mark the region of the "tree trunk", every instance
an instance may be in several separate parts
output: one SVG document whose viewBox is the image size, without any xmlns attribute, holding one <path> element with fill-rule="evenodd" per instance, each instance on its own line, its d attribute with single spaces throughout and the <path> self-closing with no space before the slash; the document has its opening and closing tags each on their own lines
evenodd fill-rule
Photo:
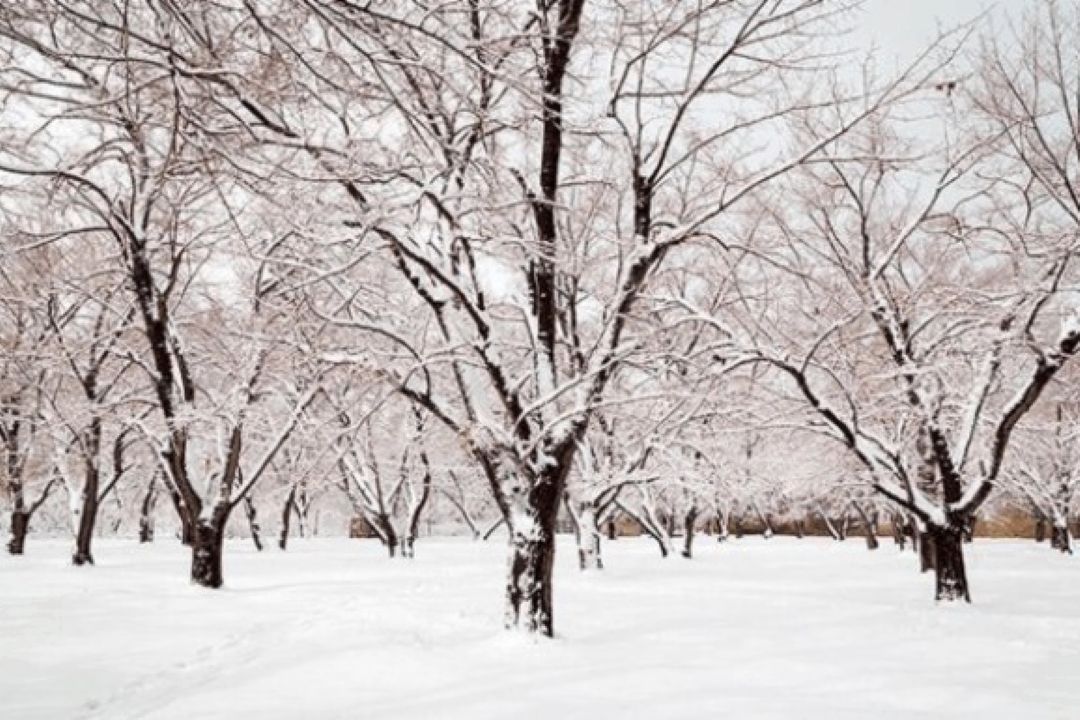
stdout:
<svg viewBox="0 0 1080 720">
<path fill-rule="evenodd" d="M 1036 520 L 1034 532 L 1034 538 L 1036 543 L 1043 543 L 1046 539 L 1046 522 L 1042 517 Z"/>
<path fill-rule="evenodd" d="M 180 522 L 180 539 L 183 545 L 188 546 L 193 546 L 194 542 L 195 530 L 188 511 L 180 493 L 171 482 L 166 477 L 166 486 Z"/>
<path fill-rule="evenodd" d="M 842 535 L 826 512 L 822 509 L 818 508 L 818 513 L 824 522 L 831 538 L 836 541 L 842 541 L 843 539 Z"/>
<path fill-rule="evenodd" d="M 421 456 L 425 469 L 425 474 L 421 483 L 421 491 L 410 504 L 405 532 L 401 540 L 401 553 L 404 558 L 412 559 L 415 555 L 415 542 L 419 534 L 420 520 L 429 500 L 431 492 L 431 472 L 426 453 L 422 452 Z"/>
<path fill-rule="evenodd" d="M 204 587 L 216 589 L 223 585 L 223 572 L 222 561 L 224 538 L 224 530 L 229 514 L 228 506 L 220 506 L 210 513 L 210 517 L 199 517 L 194 524 L 194 534 L 192 548 L 191 580 L 194 584 Z"/>
<path fill-rule="evenodd" d="M 878 549 L 879 545 L 877 537 L 877 527 L 878 523 L 876 510 L 868 514 L 861 505 L 856 504 L 855 506 L 865 528 L 865 536 L 867 548 L 872 551 Z"/>
<path fill-rule="evenodd" d="M 917 546 L 920 560 L 920 572 L 925 573 L 935 570 L 937 557 L 935 546 L 936 537 L 930 531 L 919 529 Z"/>
<path fill-rule="evenodd" d="M 140 511 L 139 534 L 139 543 L 146 543 L 152 542 L 154 538 L 154 523 L 153 512 L 156 504 L 157 494 L 156 487 L 157 477 L 156 473 L 151 479 L 141 505 Z"/>
<path fill-rule="evenodd" d="M 389 517 L 386 513 L 379 513 L 373 517 L 373 525 L 377 532 L 387 551 L 390 558 L 394 558 L 399 544 L 397 534 Z"/>
<path fill-rule="evenodd" d="M 25 540 L 28 533 L 30 517 L 30 513 L 23 511 L 12 511 L 11 518 L 10 538 L 7 546 L 8 552 L 12 555 L 23 555 L 25 547 Z"/>
<path fill-rule="evenodd" d="M 932 528 L 927 534 L 932 537 L 931 545 L 933 550 L 936 589 L 935 596 L 937 601 L 953 602 L 960 601 L 971 602 L 963 554 L 963 527 L 948 527 L 946 528 Z"/>
<path fill-rule="evenodd" d="M 727 540 L 729 536 L 729 515 L 722 511 L 718 511 L 716 519 L 716 534 L 718 542 L 723 542 Z"/>
<path fill-rule="evenodd" d="M 1066 522 L 1061 523 L 1055 522 L 1052 528 L 1051 541 L 1051 547 L 1064 553 L 1073 554 L 1071 532 Z"/>
<path fill-rule="evenodd" d="M 263 545 L 260 534 L 261 530 L 257 517 L 257 510 L 249 496 L 245 496 L 243 501 L 245 513 L 248 521 L 253 543 L 257 551 L 261 552 L 263 549 Z"/>
<path fill-rule="evenodd" d="M 684 530 L 685 534 L 684 543 L 684 548 L 682 552 L 682 556 L 688 559 L 692 558 L 692 547 L 698 510 L 696 506 L 692 506 L 688 511 L 684 519 Z"/>
<path fill-rule="evenodd" d="M 906 537 L 905 526 L 899 517 L 894 516 L 892 519 L 892 532 L 895 545 L 902 551 L 905 549 L 906 541 Z"/>
<path fill-rule="evenodd" d="M 100 475 L 97 465 L 101 434 L 101 420 L 95 417 L 86 435 L 85 477 L 81 497 L 81 506 L 79 520 L 76 532 L 76 547 L 71 562 L 76 566 L 94 563 L 91 548 L 95 523 L 98 515 Z"/>
<path fill-rule="evenodd" d="M 278 543 L 279 548 L 283 551 L 287 549 L 293 503 L 294 503 L 296 489 L 294 485 L 287 496 L 282 513 L 281 525 Z"/>
<path fill-rule="evenodd" d="M 601 532 L 597 521 L 596 512 L 590 503 L 585 503 L 576 519 L 579 561 L 579 566 L 582 571 L 593 569 L 600 570 L 604 568 L 601 556 Z"/>
<path fill-rule="evenodd" d="M 505 624 L 508 629 L 515 628 L 530 633 L 537 633 L 551 637 L 553 630 L 552 574 L 555 550 L 554 535 L 554 512 L 539 508 L 531 508 L 535 514 L 534 518 L 524 517 L 512 520 L 509 536 L 510 564 L 506 595 L 507 606 Z"/>
<path fill-rule="evenodd" d="M 87 564 L 94 564 L 91 548 L 95 523 L 98 514 L 97 483 L 92 483 L 88 480 L 83 492 L 81 513 L 77 530 L 75 551 L 72 557 L 72 563 L 76 566 L 81 566 Z"/>
</svg>

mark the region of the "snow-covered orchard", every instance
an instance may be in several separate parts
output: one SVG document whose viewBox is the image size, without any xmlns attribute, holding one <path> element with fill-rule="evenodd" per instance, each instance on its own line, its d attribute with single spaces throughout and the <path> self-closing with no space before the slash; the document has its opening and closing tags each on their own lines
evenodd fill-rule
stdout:
<svg viewBox="0 0 1080 720">
<path fill-rule="evenodd" d="M 978 13 L 976 0 L 944 8 L 905 4 L 928 38 L 892 19 L 893 53 L 865 31 L 885 13 L 884 0 L 386 0 L 25 0 L 0 7 L 0 525 L 9 538 L 0 569 L 0 712 L 17 717 L 694 716 L 728 710 L 748 716 L 1069 716 L 1069 676 L 1078 675 L 1074 536 L 1080 515 L 1080 8 L 1063 0 L 1026 0 Z"/>
</svg>

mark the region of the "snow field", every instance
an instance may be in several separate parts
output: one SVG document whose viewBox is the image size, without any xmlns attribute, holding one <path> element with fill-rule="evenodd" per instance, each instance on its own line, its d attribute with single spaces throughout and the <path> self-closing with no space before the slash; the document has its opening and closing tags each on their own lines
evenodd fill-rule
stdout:
<svg viewBox="0 0 1080 720">
<path fill-rule="evenodd" d="M 696 559 L 660 559 L 650 541 L 638 538 L 605 543 L 606 571 L 580 574 L 570 538 L 561 539 L 556 572 L 556 641 L 535 641 L 501 631 L 504 546 L 501 540 L 422 539 L 414 561 L 388 560 L 375 541 L 295 540 L 286 554 L 233 540 L 226 551 L 226 589 L 214 592 L 188 585 L 188 551 L 167 538 L 145 547 L 128 540 L 100 540 L 95 568 L 68 567 L 69 542 L 32 538 L 25 558 L 0 557 L 0 718 L 24 720 L 226 719 L 467 718 L 471 720 L 741 717 L 759 719 L 1017 718 L 1073 720 L 1080 716 L 1080 562 L 1028 542 L 980 540 L 968 547 L 973 607 L 935 607 L 930 576 L 918 576 L 914 553 L 899 553 L 889 543 L 871 554 L 857 537 L 841 544 L 822 539 L 748 538 L 721 545 L 701 537 Z"/>
</svg>

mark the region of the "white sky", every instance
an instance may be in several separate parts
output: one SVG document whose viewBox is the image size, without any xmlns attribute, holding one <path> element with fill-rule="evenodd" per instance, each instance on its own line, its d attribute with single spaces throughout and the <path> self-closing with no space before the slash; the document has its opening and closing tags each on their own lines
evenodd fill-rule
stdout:
<svg viewBox="0 0 1080 720">
<path fill-rule="evenodd" d="M 869 46 L 876 45 L 881 53 L 880 60 L 887 66 L 896 61 L 903 62 L 912 58 L 935 38 L 939 29 L 948 29 L 973 18 L 986 10 L 1018 12 L 1033 3 L 1028 0 L 920 0 L 866 0 L 863 19 L 856 31 L 856 38 Z"/>
</svg>

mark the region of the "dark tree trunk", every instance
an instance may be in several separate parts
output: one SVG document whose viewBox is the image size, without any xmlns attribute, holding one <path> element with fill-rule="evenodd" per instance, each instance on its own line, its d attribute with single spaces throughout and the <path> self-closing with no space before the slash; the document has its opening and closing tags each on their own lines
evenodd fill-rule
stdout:
<svg viewBox="0 0 1080 720">
<path fill-rule="evenodd" d="M 507 497 L 504 505 L 509 534 L 509 570 L 506 589 L 505 627 L 552 637 L 554 625 L 553 604 L 553 571 L 556 529 L 560 501 L 564 493 L 566 476 L 572 463 L 576 443 L 568 442 L 551 454 L 557 459 L 544 473 L 532 476 L 528 493 Z"/>
<path fill-rule="evenodd" d="M 798 519 L 793 522 L 793 527 L 796 538 L 800 539 L 804 538 L 805 533 L 803 520 Z"/>
<path fill-rule="evenodd" d="M 617 537 L 617 530 L 615 521 L 612 519 L 607 521 L 606 526 L 607 536 L 609 540 L 615 540 Z"/>
<path fill-rule="evenodd" d="M 387 551 L 390 558 L 394 558 L 399 544 L 397 534 L 388 515 L 384 512 L 377 515 L 373 518 L 376 530 Z"/>
<path fill-rule="evenodd" d="M 287 496 L 282 513 L 280 533 L 278 541 L 278 545 L 281 550 L 286 550 L 289 536 L 292 509 L 295 499 L 296 489 L 294 485 Z"/>
<path fill-rule="evenodd" d="M 729 516 L 722 511 L 718 511 L 716 519 L 716 534 L 718 542 L 723 542 L 727 540 L 729 536 Z"/>
<path fill-rule="evenodd" d="M 910 540 L 913 553 L 919 553 L 919 545 L 920 535 L 916 521 L 909 517 L 904 521 L 903 528 L 904 535 Z"/>
<path fill-rule="evenodd" d="M 932 528 L 928 534 L 932 537 L 932 545 L 934 560 L 936 600 L 948 602 L 964 601 L 971 602 L 963 554 L 963 531 L 961 526 L 944 528 Z"/>
<path fill-rule="evenodd" d="M 222 562 L 224 539 L 224 530 L 229 512 L 228 506 L 216 508 L 209 518 L 199 517 L 194 524 L 195 528 L 192 547 L 191 579 L 194 584 L 209 588 L 220 588 L 223 584 L 223 567 Z"/>
<path fill-rule="evenodd" d="M 906 530 L 902 520 L 895 516 L 892 520 L 892 533 L 895 545 L 902 551 L 905 549 L 906 541 Z"/>
<path fill-rule="evenodd" d="M 8 552 L 12 555 L 24 555 L 25 541 L 29 529 L 30 513 L 23 511 L 13 511 L 11 515 L 11 523 L 10 538 L 7 546 Z"/>
<path fill-rule="evenodd" d="M 555 549 L 554 536 L 556 511 L 535 504 L 531 509 L 534 519 L 512 521 L 509 535 L 510 565 L 506 594 L 507 604 L 505 623 L 508 628 L 517 628 L 527 632 L 552 636 L 553 630 L 552 574 Z"/>
<path fill-rule="evenodd" d="M 92 556 L 92 542 L 95 524 L 98 512 L 97 483 L 91 484 L 88 479 L 82 499 L 82 508 L 76 535 L 76 544 L 75 551 L 72 557 L 72 563 L 76 566 L 95 563 Z"/>
<path fill-rule="evenodd" d="M 675 537 L 677 526 L 677 521 L 674 512 L 673 512 L 661 517 L 660 521 L 664 526 L 667 532 L 666 533 L 668 537 Z"/>
<path fill-rule="evenodd" d="M 692 546 L 695 532 L 695 528 L 698 511 L 697 507 L 691 507 L 688 511 L 684 519 L 684 530 L 685 534 L 684 543 L 684 548 L 682 552 L 682 556 L 688 559 L 692 558 Z"/>
<path fill-rule="evenodd" d="M 91 548 L 99 506 L 100 471 L 98 466 L 102 429 L 100 417 L 94 417 L 84 435 L 84 452 L 85 476 L 82 490 L 80 516 L 76 534 L 76 547 L 71 562 L 76 566 L 94 563 Z"/>
<path fill-rule="evenodd" d="M 243 503 L 246 517 L 248 521 L 253 543 L 257 551 L 261 552 L 263 549 L 263 544 L 261 538 L 261 529 L 257 517 L 257 510 L 250 496 L 245 496 Z"/>
<path fill-rule="evenodd" d="M 141 505 L 140 511 L 139 534 L 139 543 L 146 543 L 152 542 L 154 538 L 154 521 L 153 512 L 156 504 L 157 494 L 156 485 L 158 476 L 154 475 L 151 479 Z"/>
<path fill-rule="evenodd" d="M 931 532 L 922 530 L 917 531 L 918 540 L 917 545 L 920 561 L 920 573 L 926 573 L 935 569 L 937 556 L 935 546 L 935 537 Z"/>
<path fill-rule="evenodd" d="M 1047 524 L 1045 520 L 1041 518 L 1036 520 L 1034 532 L 1034 536 L 1035 542 L 1040 543 L 1045 542 L 1047 535 L 1046 528 Z"/>
<path fill-rule="evenodd" d="M 856 504 L 856 509 L 859 514 L 865 529 L 865 535 L 867 547 L 870 551 L 878 549 L 879 545 L 877 537 L 877 527 L 878 523 L 876 510 L 868 514 L 862 506 Z"/>
<path fill-rule="evenodd" d="M 963 540 L 965 543 L 969 543 L 973 542 L 975 534 L 976 525 L 978 521 L 978 517 L 972 517 L 966 521 L 963 526 Z"/>
<path fill-rule="evenodd" d="M 1061 524 L 1055 523 L 1052 528 L 1051 541 L 1051 547 L 1064 553 L 1073 554 L 1071 533 L 1067 524 Z"/>
</svg>

